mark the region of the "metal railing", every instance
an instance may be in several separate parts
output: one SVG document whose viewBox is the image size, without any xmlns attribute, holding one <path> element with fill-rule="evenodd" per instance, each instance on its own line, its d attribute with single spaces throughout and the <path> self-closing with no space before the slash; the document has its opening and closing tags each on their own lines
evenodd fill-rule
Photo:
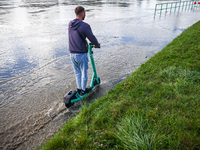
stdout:
<svg viewBox="0 0 200 150">
<path fill-rule="evenodd" d="M 184 8 L 186 10 L 197 8 L 199 5 L 200 7 L 200 0 L 183 1 L 182 1 L 180 0 L 179 2 L 175 2 L 167 3 L 156 4 L 155 6 L 154 19 L 155 17 L 157 12 L 160 11 L 159 13 L 161 17 L 161 15 L 164 10 L 165 14 L 168 12 L 172 13 L 170 12 L 174 11 L 174 12 L 178 11 L 179 12 L 182 8 L 182 12 Z"/>
</svg>

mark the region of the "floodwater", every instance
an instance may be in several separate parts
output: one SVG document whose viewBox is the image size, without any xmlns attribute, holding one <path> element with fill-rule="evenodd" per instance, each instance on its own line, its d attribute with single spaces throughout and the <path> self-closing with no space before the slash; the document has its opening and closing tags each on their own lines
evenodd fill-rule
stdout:
<svg viewBox="0 0 200 150">
<path fill-rule="evenodd" d="M 91 25 L 93 32 L 101 44 L 101 49 L 94 49 L 94 58 L 98 75 L 101 79 L 101 85 L 98 91 L 85 101 L 91 102 L 104 94 L 111 88 L 124 79 L 152 56 L 158 52 L 186 29 L 200 19 L 200 6 L 193 9 L 184 9 L 178 13 L 176 12 L 159 15 L 159 12 L 154 19 L 155 4 L 163 2 L 172 2 L 174 1 L 138 0 L 101 0 L 97 1 L 93 0 L 0 0 L 0 149 L 35 149 L 43 142 L 59 130 L 59 129 L 69 118 L 77 113 L 81 107 L 82 101 L 78 102 L 71 109 L 66 109 L 63 103 L 63 95 L 71 89 L 76 89 L 75 79 L 69 56 L 68 47 L 68 22 L 75 18 L 74 9 L 77 5 L 82 5 L 87 9 L 85 21 Z M 91 67 L 89 67 L 89 78 L 92 74 Z"/>
</svg>

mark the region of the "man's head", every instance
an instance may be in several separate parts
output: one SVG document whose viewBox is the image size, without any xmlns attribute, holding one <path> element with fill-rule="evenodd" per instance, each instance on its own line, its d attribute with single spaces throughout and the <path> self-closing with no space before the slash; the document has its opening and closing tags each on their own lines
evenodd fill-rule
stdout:
<svg viewBox="0 0 200 150">
<path fill-rule="evenodd" d="M 84 7 L 81 6 L 77 6 L 75 9 L 76 18 L 79 19 L 84 20 L 85 16 L 85 11 Z"/>
</svg>

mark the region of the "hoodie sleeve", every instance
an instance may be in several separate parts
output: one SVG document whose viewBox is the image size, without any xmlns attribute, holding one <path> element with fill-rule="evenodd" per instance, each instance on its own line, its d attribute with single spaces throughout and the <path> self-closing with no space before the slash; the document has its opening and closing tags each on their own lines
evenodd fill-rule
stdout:
<svg viewBox="0 0 200 150">
<path fill-rule="evenodd" d="M 95 46 L 100 48 L 100 44 L 98 42 L 91 29 L 90 25 L 87 24 L 87 27 L 85 29 L 85 34 L 86 36 L 92 44 L 96 45 Z"/>
</svg>

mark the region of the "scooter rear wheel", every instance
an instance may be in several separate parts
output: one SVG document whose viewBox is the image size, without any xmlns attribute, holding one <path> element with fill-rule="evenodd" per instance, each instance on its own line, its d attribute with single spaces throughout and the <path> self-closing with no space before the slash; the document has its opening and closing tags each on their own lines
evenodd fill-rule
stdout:
<svg viewBox="0 0 200 150">
<path fill-rule="evenodd" d="M 69 102 L 71 103 L 67 104 L 65 102 L 65 106 L 68 108 L 70 108 L 74 103 Z"/>
</svg>

